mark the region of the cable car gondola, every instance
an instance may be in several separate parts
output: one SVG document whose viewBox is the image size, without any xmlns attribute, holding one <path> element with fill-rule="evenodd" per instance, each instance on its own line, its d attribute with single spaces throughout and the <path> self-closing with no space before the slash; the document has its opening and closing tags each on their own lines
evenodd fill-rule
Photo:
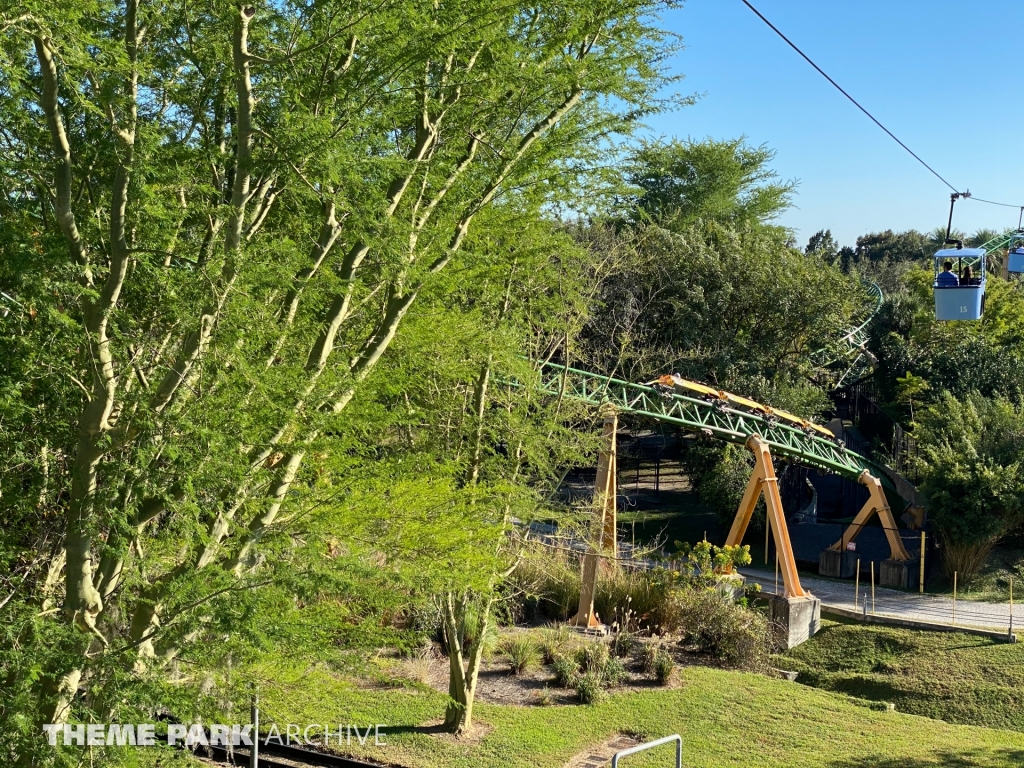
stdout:
<svg viewBox="0 0 1024 768">
<path fill-rule="evenodd" d="M 979 248 L 952 248 L 936 251 L 934 258 L 934 270 L 935 276 L 933 287 L 935 306 L 935 319 L 940 321 L 959 320 L 980 320 L 983 312 L 986 281 L 986 250 Z"/>
<path fill-rule="evenodd" d="M 1024 273 L 1024 231 L 1019 230 L 1012 235 L 1008 248 L 1007 263 L 1007 272 L 1013 274 L 1019 274 Z"/>
</svg>

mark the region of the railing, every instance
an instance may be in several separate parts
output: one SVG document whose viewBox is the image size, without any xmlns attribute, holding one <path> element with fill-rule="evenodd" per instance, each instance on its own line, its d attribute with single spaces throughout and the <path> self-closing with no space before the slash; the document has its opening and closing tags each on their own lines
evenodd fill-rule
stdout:
<svg viewBox="0 0 1024 768">
<path fill-rule="evenodd" d="M 624 757 L 672 742 L 676 742 L 676 768 L 682 768 L 682 740 L 680 735 L 675 734 L 670 736 L 665 737 L 617 752 L 613 755 L 611 764 L 612 768 L 618 768 L 619 760 Z"/>
</svg>

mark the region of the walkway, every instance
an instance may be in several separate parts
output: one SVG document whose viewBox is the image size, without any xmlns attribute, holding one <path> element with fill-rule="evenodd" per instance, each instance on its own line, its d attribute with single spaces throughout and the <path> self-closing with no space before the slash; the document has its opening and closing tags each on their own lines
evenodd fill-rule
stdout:
<svg viewBox="0 0 1024 768">
<path fill-rule="evenodd" d="M 954 620 L 952 597 L 914 593 L 876 587 L 874 609 L 877 614 L 943 624 L 952 624 L 1005 631 L 1009 628 L 1010 612 L 1008 603 L 991 603 L 956 599 Z M 804 588 L 822 601 L 823 606 L 863 612 L 863 598 L 866 593 L 868 614 L 872 611 L 870 582 L 861 577 L 859 601 L 854 605 L 854 581 L 838 581 L 800 574 L 800 582 Z M 775 573 L 744 567 L 741 572 L 747 579 L 760 584 L 764 593 L 771 594 L 775 592 Z M 1013 613 L 1014 632 L 1024 631 L 1024 605 L 1015 602 Z M 782 585 L 780 576 L 779 589 L 781 593 Z"/>
</svg>

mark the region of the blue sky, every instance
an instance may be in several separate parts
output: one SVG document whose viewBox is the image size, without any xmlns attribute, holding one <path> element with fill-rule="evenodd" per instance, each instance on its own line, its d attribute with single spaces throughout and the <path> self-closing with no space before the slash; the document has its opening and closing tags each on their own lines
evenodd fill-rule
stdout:
<svg viewBox="0 0 1024 768">
<path fill-rule="evenodd" d="M 1024 65 L 1024 3 L 1020 0 L 751 0 L 761 12 L 896 135 L 957 188 L 993 200 L 1024 205 L 1024 99 L 1017 96 Z M 881 230 L 930 229 L 946 222 L 950 191 L 862 114 L 738 0 L 688 0 L 683 8 L 664 12 L 663 25 L 684 37 L 685 47 L 671 63 L 673 71 L 686 75 L 679 92 L 703 94 L 697 104 L 650 121 L 655 136 L 729 139 L 745 134 L 751 144 L 766 144 L 777 152 L 774 165 L 782 177 L 800 181 L 794 207 L 779 222 L 796 231 L 801 244 L 818 229 L 829 228 L 841 243 L 852 245 L 859 234 Z M 965 200 L 957 204 L 954 226 L 970 233 L 981 227 L 1001 229 L 1017 225 L 1018 211 Z"/>
</svg>

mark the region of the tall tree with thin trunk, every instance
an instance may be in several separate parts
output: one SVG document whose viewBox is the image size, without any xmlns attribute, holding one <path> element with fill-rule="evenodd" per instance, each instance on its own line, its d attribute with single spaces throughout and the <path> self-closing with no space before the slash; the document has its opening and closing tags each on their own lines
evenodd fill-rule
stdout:
<svg viewBox="0 0 1024 768">
<path fill-rule="evenodd" d="M 80 706 L 101 706 L 104 675 L 120 670 L 156 675 L 203 636 L 222 601 L 262 585 L 266 541 L 295 529 L 295 499 L 314 482 L 359 397 L 423 297 L 458 289 L 458 273 L 474 241 L 518 218 L 532 221 L 602 160 L 613 135 L 629 132 L 639 117 L 659 107 L 660 64 L 673 47 L 651 23 L 655 2 L 578 0 L 523 8 L 485 1 L 424 4 L 349 0 L 243 5 L 94 0 L 60 6 L 38 3 L 0 8 L 0 212 L 3 234 L 4 351 L 9 354 L 0 419 L 3 514 L 16 526 L 2 536 L 3 558 L 23 577 L 11 599 L 0 593 L 0 608 L 28 618 L 2 642 L 0 676 L 11 702 L 40 702 L 30 719 L 62 723 Z M 39 649 L 28 668 L 14 661 L 24 646 Z"/>
</svg>

